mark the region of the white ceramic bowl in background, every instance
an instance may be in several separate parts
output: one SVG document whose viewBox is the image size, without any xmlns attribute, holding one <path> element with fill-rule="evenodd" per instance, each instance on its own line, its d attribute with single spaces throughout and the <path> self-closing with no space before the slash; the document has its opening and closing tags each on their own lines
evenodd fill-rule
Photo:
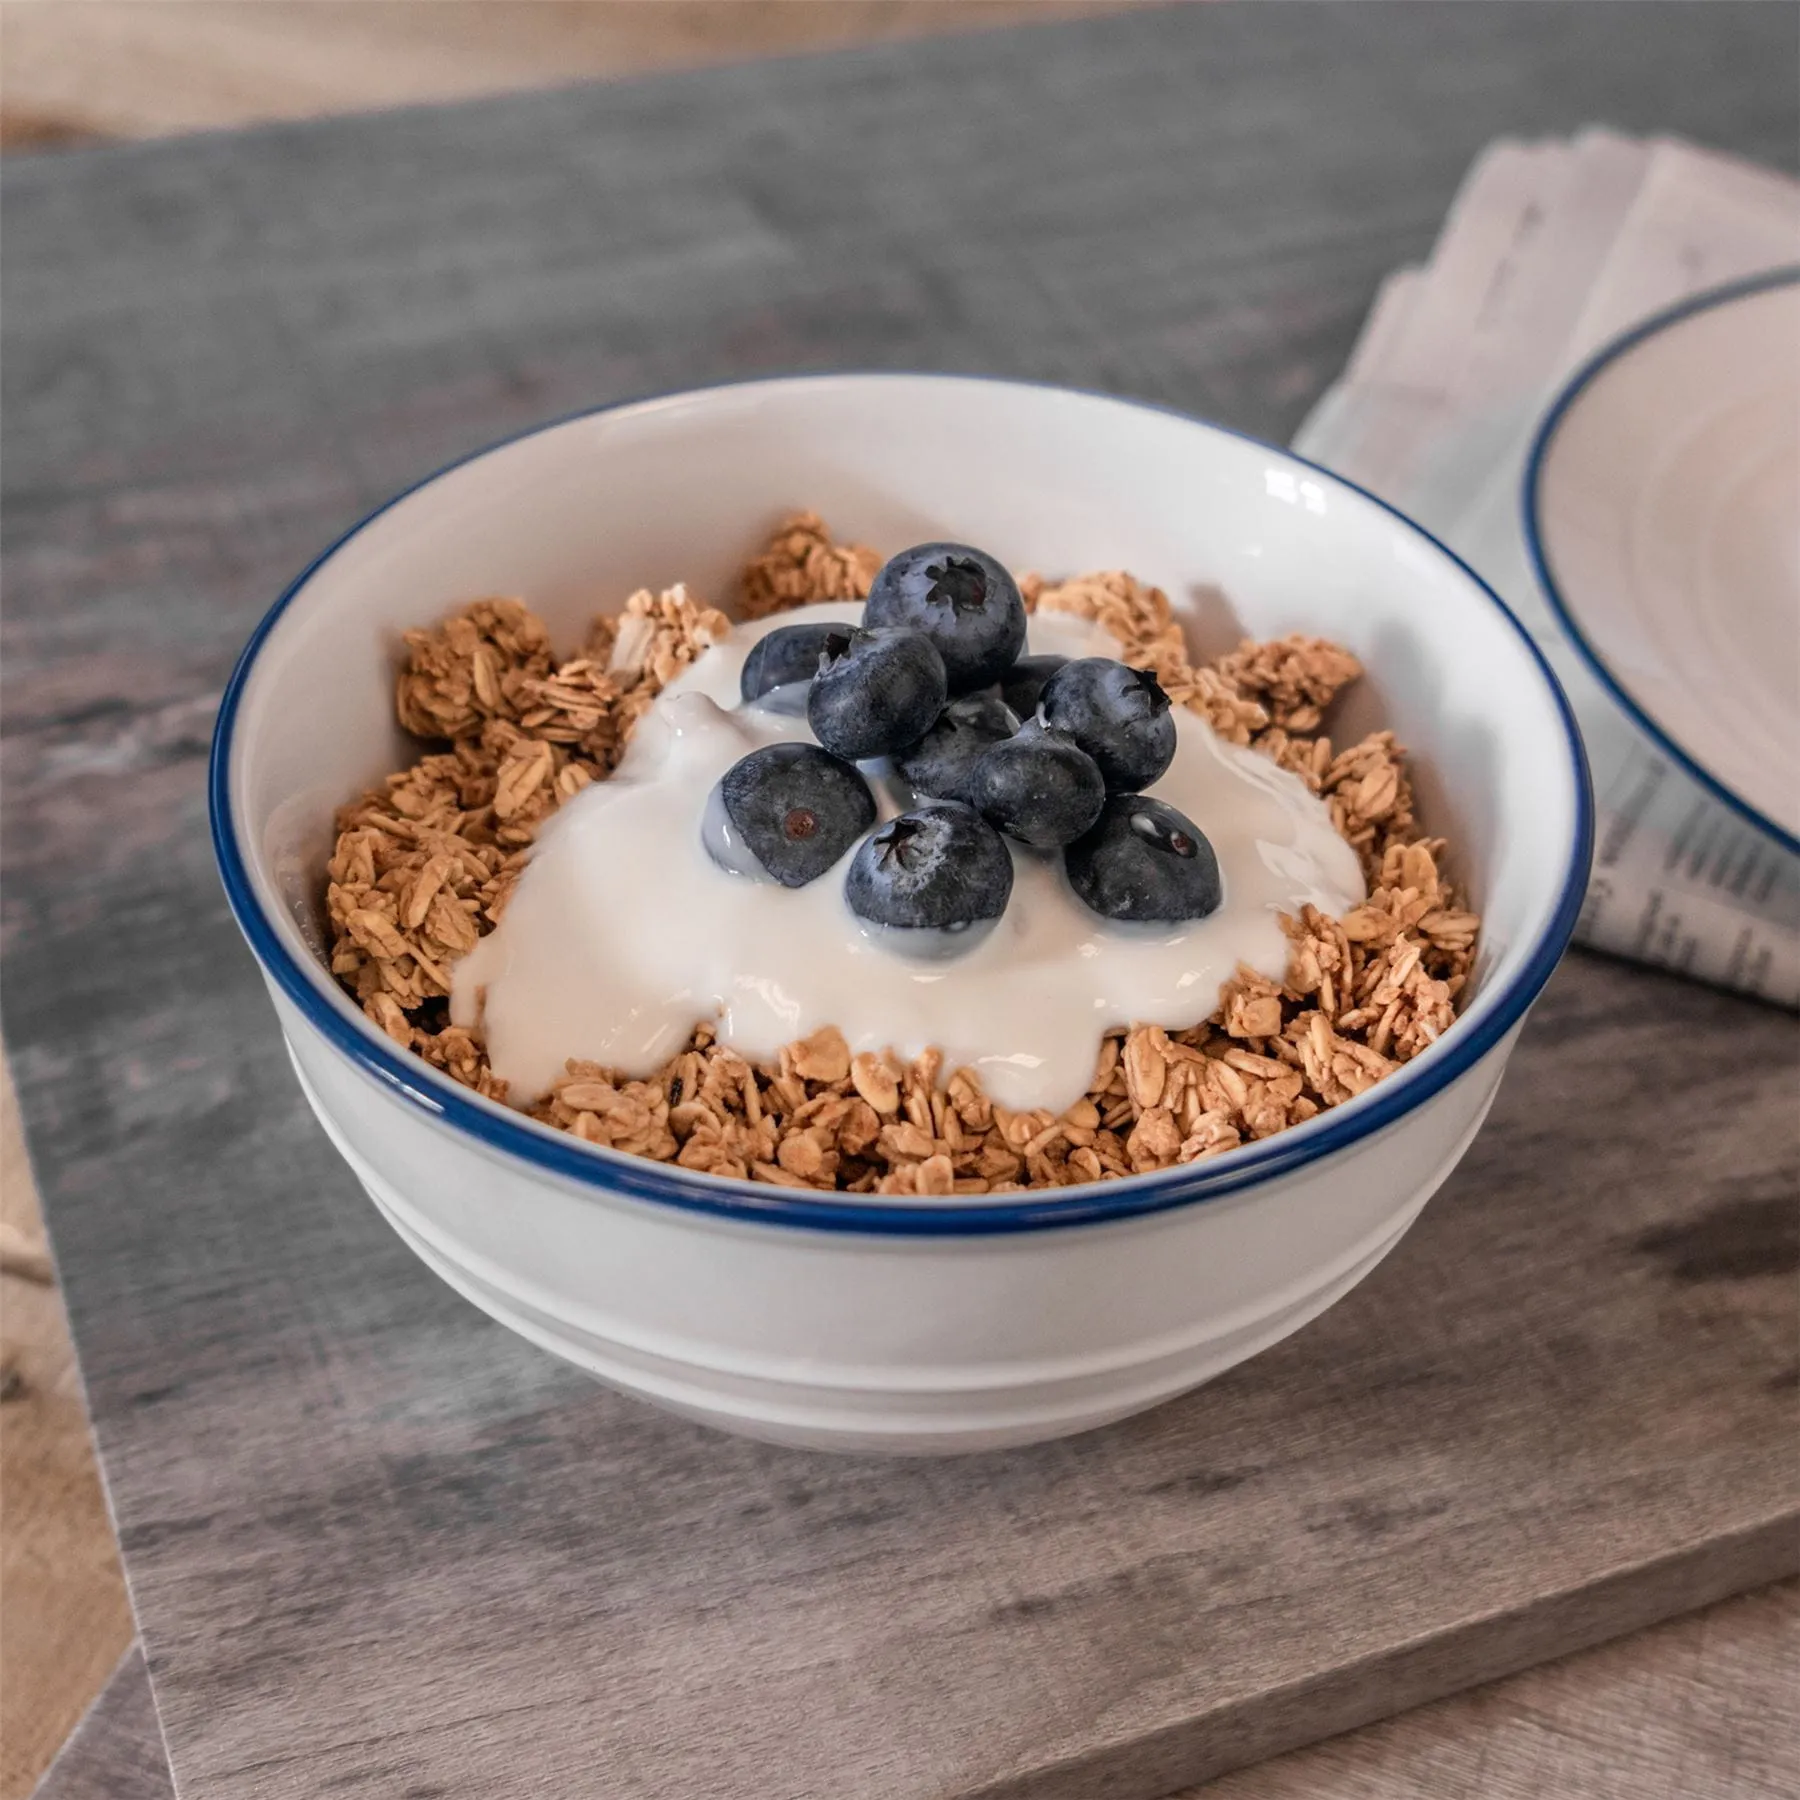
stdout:
<svg viewBox="0 0 1800 1800">
<path fill-rule="evenodd" d="M 1685 770 L 1715 799 L 1765 833 L 1790 858 L 1800 856 L 1800 269 L 1786 269 L 1703 294 L 1632 329 L 1574 375 L 1544 420 L 1529 460 L 1524 499 L 1527 537 L 1546 597 L 1595 678 L 1658 753 Z"/>
<path fill-rule="evenodd" d="M 709 1423 L 785 1442 L 841 1449 L 940 1452 L 1022 1443 L 1087 1429 L 1178 1394 L 1294 1330 L 1353 1285 L 1390 1249 L 1466 1148 L 1486 1113 L 1523 1016 L 1566 946 L 1588 872 L 1590 815 L 1580 743 L 1558 689 L 1512 617 L 1451 554 L 1376 500 L 1278 450 L 1156 408 L 1046 387 L 939 376 L 842 375 L 773 380 L 668 396 L 583 415 L 493 448 L 438 474 L 362 522 L 300 577 L 258 628 L 226 692 L 213 751 L 212 820 L 228 898 L 266 976 L 300 1081 L 325 1127 L 385 1216 L 433 1269 L 498 1320 L 619 1388 Z M 335 805 L 413 754 L 391 719 L 398 633 L 483 593 L 521 594 L 571 646 L 589 617 L 644 584 L 726 595 L 733 572 L 783 511 L 815 507 L 839 534 L 888 549 L 935 536 L 977 541 L 1017 569 L 1129 568 L 1168 591 L 1203 646 L 1300 630 L 1344 641 L 1369 665 L 1345 732 L 1388 722 L 1416 752 L 1426 817 L 1449 837 L 1485 922 L 1477 979 L 1465 1014 L 1440 1043 L 1363 1097 L 1278 1137 L 1181 1170 L 1048 1194 L 928 1202 L 806 1196 L 599 1151 L 477 1098 L 394 1047 L 331 982 L 320 960 L 321 875 Z"/>
</svg>

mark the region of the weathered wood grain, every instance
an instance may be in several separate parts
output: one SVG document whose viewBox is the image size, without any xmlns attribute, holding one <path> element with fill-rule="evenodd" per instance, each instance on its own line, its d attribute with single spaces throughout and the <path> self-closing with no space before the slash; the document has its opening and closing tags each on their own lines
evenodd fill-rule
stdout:
<svg viewBox="0 0 1800 1800">
<path fill-rule="evenodd" d="M 1180 1800 L 1788 1800 L 1800 1783 L 1800 1587 L 1787 1582 L 1682 1618 L 1232 1774 Z"/>
<path fill-rule="evenodd" d="M 1177 1800 L 1546 1800 L 1787 1800 L 1800 1765 L 1800 1586 L 1790 1582 L 1734 1599 L 1237 1772 Z M 132 1651 L 33 1800 L 173 1800 L 144 1664 Z"/>
<path fill-rule="evenodd" d="M 94 1462 L 75 1358 L 61 1298 L 55 1289 L 9 1073 L 0 1063 L 0 1458 L 0 1800 L 23 1800 L 132 1639 L 132 1625 L 105 1501 Z"/>
<path fill-rule="evenodd" d="M 6 56 L 0 63 L 0 145 L 65 142 L 84 137 L 137 137 L 476 95 L 773 54 L 1107 10 L 1122 0 L 567 0 L 521 5 L 515 0 L 381 0 L 258 0 L 252 5 L 184 0 L 6 0 Z"/>
<path fill-rule="evenodd" d="M 1793 1022 L 1781 1014 L 1588 958 L 1558 976 L 1469 1161 L 1378 1275 L 1298 1338 L 1158 1415 L 1057 1447 L 936 1467 L 828 1461 L 713 1437 L 597 1391 L 477 1317 L 406 1257 L 308 1121 L 209 868 L 199 758 L 229 657 L 282 579 L 363 506 L 472 441 L 608 395 L 799 364 L 988 368 L 1146 393 L 1279 437 L 1341 361 L 1379 273 L 1423 249 L 1470 155 L 1499 129 L 1666 128 L 1791 164 L 1797 15 L 1777 8 L 1192 10 L 453 109 L 11 164 L 3 182 L 6 561 L 5 1023 L 182 1794 L 1151 1794 L 1768 1580 L 1796 1564 Z"/>
<path fill-rule="evenodd" d="M 33 1793 L 32 1800 L 176 1800 L 164 1752 L 148 1675 L 140 1649 L 132 1645 Z"/>
</svg>

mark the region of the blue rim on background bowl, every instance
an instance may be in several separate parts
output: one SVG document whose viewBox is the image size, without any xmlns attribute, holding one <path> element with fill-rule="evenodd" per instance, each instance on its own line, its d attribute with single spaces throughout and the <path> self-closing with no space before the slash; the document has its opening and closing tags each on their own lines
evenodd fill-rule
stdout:
<svg viewBox="0 0 1800 1800">
<path fill-rule="evenodd" d="M 1543 485 L 1548 456 L 1561 427 L 1576 404 L 1605 371 L 1642 343 L 1689 319 L 1759 293 L 1800 283 L 1800 265 L 1777 269 L 1710 289 L 1649 317 L 1601 348 L 1575 372 L 1554 400 L 1539 427 L 1527 457 L 1521 490 L 1524 539 L 1539 587 L 1576 654 L 1613 703 L 1677 766 L 1709 795 L 1793 856 L 1800 856 L 1800 839 L 1729 787 L 1696 760 L 1626 689 L 1580 624 L 1553 573 L 1542 530 Z"/>
<path fill-rule="evenodd" d="M 1447 546 L 1376 495 L 1277 445 L 1166 406 L 1046 383 L 1002 382 L 1094 398 L 1206 426 L 1300 467 L 1374 505 L 1426 540 L 1463 574 L 1516 634 L 1553 700 L 1564 734 L 1574 798 L 1574 827 L 1556 903 L 1513 976 L 1473 1020 L 1460 1018 L 1438 1043 L 1352 1101 L 1265 1140 L 1174 1170 L 990 1203 L 921 1201 L 900 1206 L 856 1198 L 815 1198 L 619 1154 L 610 1156 L 462 1087 L 409 1051 L 402 1051 L 347 1001 L 334 1006 L 272 926 L 258 899 L 238 843 L 228 787 L 234 732 L 246 683 L 273 628 L 316 571 L 369 525 L 413 493 L 479 457 L 556 426 L 675 396 L 666 392 L 578 410 L 482 446 L 441 466 L 365 515 L 307 564 L 264 615 L 236 663 L 221 700 L 209 760 L 208 797 L 213 844 L 230 908 L 263 970 L 333 1047 L 407 1104 L 458 1129 L 481 1146 L 585 1186 L 691 1212 L 800 1229 L 911 1237 L 1012 1233 L 1123 1220 L 1218 1199 L 1351 1146 L 1380 1132 L 1457 1079 L 1517 1025 L 1560 961 L 1579 918 L 1593 850 L 1593 805 L 1587 760 L 1571 708 L 1541 651 L 1489 585 Z M 677 391 L 689 395 L 744 385 L 734 382 Z M 933 375 L 932 379 L 991 381 L 1001 378 Z"/>
</svg>

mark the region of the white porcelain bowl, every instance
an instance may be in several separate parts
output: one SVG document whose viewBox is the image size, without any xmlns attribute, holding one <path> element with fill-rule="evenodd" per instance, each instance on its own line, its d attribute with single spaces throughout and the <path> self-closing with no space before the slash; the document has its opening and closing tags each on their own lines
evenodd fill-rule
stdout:
<svg viewBox="0 0 1800 1800">
<path fill-rule="evenodd" d="M 1789 858 L 1800 858 L 1800 473 L 1800 269 L 1784 269 L 1701 294 L 1636 326 L 1578 370 L 1549 409 L 1527 460 L 1524 529 L 1543 593 L 1588 671 L 1645 738 L 1648 754 L 1672 763 Z"/>
<path fill-rule="evenodd" d="M 485 451 L 429 479 L 353 528 L 280 598 L 248 646 L 222 702 L 212 770 L 213 832 L 230 902 L 266 976 L 300 1081 L 326 1130 L 387 1218 L 433 1270 L 495 1318 L 616 1387 L 728 1430 L 832 1449 L 946 1452 L 1024 1443 L 1087 1429 L 1173 1397 L 1295 1330 L 1358 1281 L 1392 1247 L 1479 1129 L 1524 1015 L 1564 949 L 1586 884 L 1591 824 L 1582 751 L 1562 697 L 1528 640 L 1492 594 L 1446 550 L 1376 500 L 1278 450 L 1156 408 L 1044 387 L 940 376 L 842 375 L 768 381 L 681 394 L 582 415 Z M 600 1151 L 475 1097 L 391 1045 L 330 980 L 320 960 L 321 873 L 336 804 L 409 756 L 390 705 L 398 633 L 483 593 L 522 594 L 568 645 L 594 611 L 678 578 L 714 596 L 781 512 L 804 504 L 844 535 L 889 549 L 933 536 L 975 540 L 1019 570 L 1127 567 L 1170 592 L 1203 648 L 1302 629 L 1347 643 L 1368 665 L 1344 732 L 1390 723 L 1416 754 L 1425 816 L 1451 839 L 1486 923 L 1472 1001 L 1446 1038 L 1365 1096 L 1275 1138 L 1175 1171 L 1051 1194 L 959 1201 L 812 1198 Z"/>
</svg>

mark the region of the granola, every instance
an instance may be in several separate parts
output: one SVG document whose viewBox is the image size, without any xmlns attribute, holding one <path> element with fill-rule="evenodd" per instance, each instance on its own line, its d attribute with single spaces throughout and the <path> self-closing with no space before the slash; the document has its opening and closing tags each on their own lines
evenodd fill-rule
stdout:
<svg viewBox="0 0 1800 1800">
<path fill-rule="evenodd" d="M 1298 634 L 1195 664 L 1165 595 L 1119 570 L 1053 583 L 1029 574 L 1019 582 L 1028 608 L 1068 612 L 1101 624 L 1119 641 L 1121 659 L 1153 671 L 1174 702 L 1192 708 L 1226 739 L 1266 754 L 1317 792 L 1364 866 L 1369 898 L 1340 920 L 1309 907 L 1283 923 L 1292 947 L 1282 982 L 1241 968 L 1210 1017 L 1183 1031 L 1123 1024 L 1101 1037 L 1089 1092 L 1061 1115 L 996 1106 L 970 1069 L 945 1070 L 936 1050 L 904 1063 L 891 1052 L 855 1055 L 834 1026 L 785 1047 L 773 1067 L 749 1062 L 699 1023 L 685 1049 L 642 1081 L 575 1059 L 530 1115 L 587 1142 L 697 1170 L 810 1191 L 950 1196 L 1066 1186 L 1174 1167 L 1271 1135 L 1366 1091 L 1448 1030 L 1471 972 L 1480 922 L 1441 870 L 1445 842 L 1420 830 L 1403 748 L 1385 730 L 1338 750 L 1325 730 L 1328 708 L 1362 670 L 1343 647 Z M 499 920 L 537 832 L 556 807 L 615 768 L 636 723 L 663 687 L 731 628 L 728 618 L 677 588 L 634 594 L 619 614 L 598 618 L 577 656 L 558 663 L 543 625 L 515 598 L 480 599 L 434 629 L 409 632 L 395 700 L 401 725 L 431 747 L 339 813 L 326 895 L 333 974 L 393 1041 L 481 1095 L 507 1099 L 476 1034 L 447 1020 L 451 967 Z M 864 598 L 881 559 L 872 549 L 836 543 L 815 514 L 787 518 L 741 576 L 738 611 L 751 619 L 821 600 Z"/>
</svg>

